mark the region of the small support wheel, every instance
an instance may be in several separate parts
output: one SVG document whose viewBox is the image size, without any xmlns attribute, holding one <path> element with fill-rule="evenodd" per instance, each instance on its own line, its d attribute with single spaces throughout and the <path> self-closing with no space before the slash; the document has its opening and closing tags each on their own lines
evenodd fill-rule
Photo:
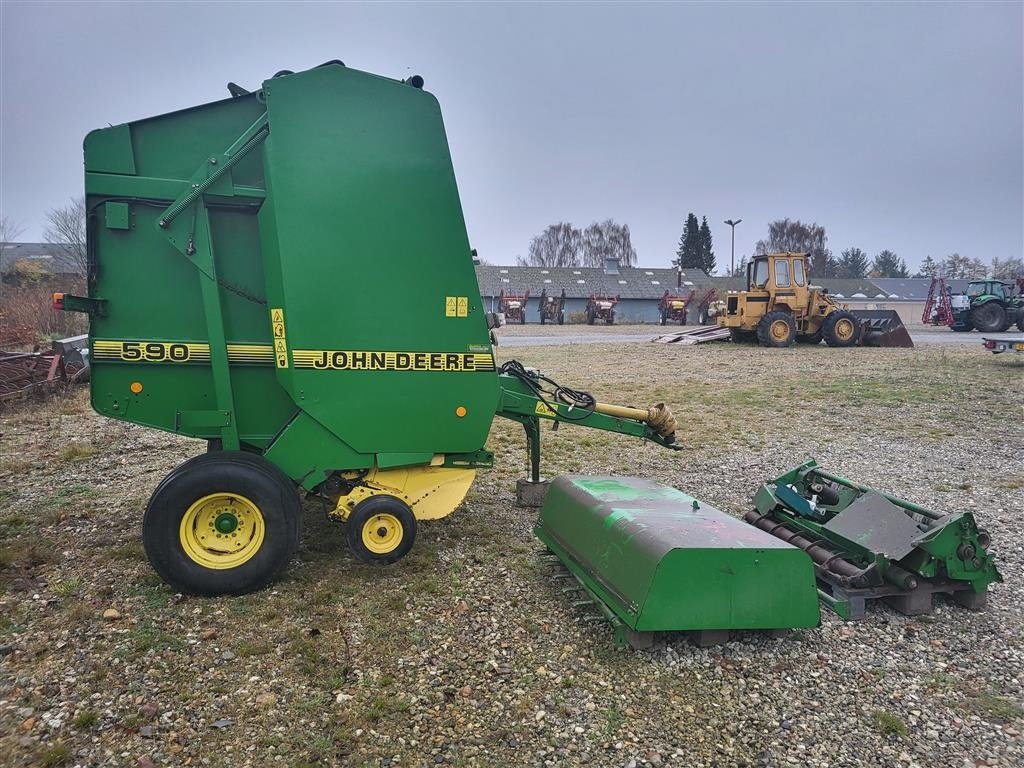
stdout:
<svg viewBox="0 0 1024 768">
<path fill-rule="evenodd" d="M 214 451 L 193 458 L 173 470 L 154 491 L 143 518 L 143 545 L 152 567 L 169 584 L 183 593 L 209 596 L 246 593 L 265 588 L 279 576 L 297 550 L 303 511 L 294 484 L 282 471 L 261 456 L 246 452 Z"/>
<path fill-rule="evenodd" d="M 788 347 L 793 345 L 796 335 L 796 325 L 791 315 L 787 312 L 780 310 L 775 310 L 768 313 L 758 322 L 756 331 L 758 340 L 762 347 Z"/>
<path fill-rule="evenodd" d="M 367 563 L 385 565 L 398 561 L 410 551 L 415 540 L 417 525 L 415 517 L 410 507 L 403 501 L 393 496 L 381 494 L 373 496 L 358 503 L 346 521 L 346 538 L 352 553 L 359 559 Z"/>
</svg>

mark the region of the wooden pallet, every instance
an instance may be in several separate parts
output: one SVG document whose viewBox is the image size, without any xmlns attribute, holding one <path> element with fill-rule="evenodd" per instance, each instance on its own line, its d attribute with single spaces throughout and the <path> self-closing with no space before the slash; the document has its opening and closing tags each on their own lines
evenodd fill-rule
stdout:
<svg viewBox="0 0 1024 768">
<path fill-rule="evenodd" d="M 729 329 L 714 325 L 712 326 L 701 326 L 689 328 L 655 337 L 652 341 L 659 343 L 677 343 L 687 345 L 692 345 L 711 341 L 728 340 L 730 336 Z"/>
</svg>

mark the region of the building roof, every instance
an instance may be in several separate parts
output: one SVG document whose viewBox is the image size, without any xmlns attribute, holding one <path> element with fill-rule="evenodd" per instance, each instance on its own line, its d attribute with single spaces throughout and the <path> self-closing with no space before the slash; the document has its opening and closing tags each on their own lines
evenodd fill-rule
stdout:
<svg viewBox="0 0 1024 768">
<path fill-rule="evenodd" d="M 81 266 L 67 252 L 63 246 L 47 243 L 5 243 L 0 248 L 0 272 L 5 273 L 9 272 L 17 262 L 24 260 L 36 264 L 44 270 L 53 274 L 65 274 L 84 275 Z"/>
<path fill-rule="evenodd" d="M 528 290 L 531 297 L 539 296 L 545 288 L 549 295 L 559 295 L 564 288 L 567 298 L 586 298 L 593 294 L 619 296 L 623 299 L 660 299 L 666 290 L 676 295 L 692 290 L 705 291 L 712 283 L 712 278 L 699 269 L 685 269 L 680 275 L 675 268 L 620 267 L 614 272 L 592 267 L 537 267 L 480 265 L 476 267 L 481 294 L 485 296 L 496 296 L 503 292 L 523 295 Z"/>
<path fill-rule="evenodd" d="M 528 291 L 531 297 L 540 296 L 542 289 L 557 296 L 564 287 L 567 298 L 587 298 L 593 293 L 619 296 L 624 299 L 660 299 L 666 290 L 677 296 L 695 289 L 700 297 L 711 287 L 720 294 L 746 289 L 746 277 L 709 276 L 701 270 L 685 269 L 680 277 L 674 268 L 619 267 L 617 273 L 611 273 L 602 268 L 584 267 L 538 267 L 482 265 L 476 267 L 481 294 L 485 296 L 498 296 L 502 291 L 520 295 Z M 855 298 L 921 301 L 926 300 L 930 282 L 929 278 L 912 278 L 816 279 L 812 277 L 811 284 L 825 287 L 834 297 L 848 299 Z M 955 292 L 965 292 L 968 280 L 947 280 L 946 284 Z"/>
<path fill-rule="evenodd" d="M 902 299 L 922 301 L 926 299 L 931 282 L 931 278 L 875 278 L 871 280 L 888 294 L 896 294 Z M 958 279 L 946 279 L 946 284 L 953 293 L 965 293 L 969 281 Z"/>
</svg>

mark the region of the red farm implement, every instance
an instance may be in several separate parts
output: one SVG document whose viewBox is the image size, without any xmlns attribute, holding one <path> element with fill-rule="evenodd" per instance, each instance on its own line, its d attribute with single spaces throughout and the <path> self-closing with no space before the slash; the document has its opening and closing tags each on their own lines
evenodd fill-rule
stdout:
<svg viewBox="0 0 1024 768">
<path fill-rule="evenodd" d="M 672 295 L 667 289 L 659 301 L 660 322 L 663 327 L 670 322 L 686 325 L 689 305 L 696 298 L 696 291 L 691 289 L 687 295 Z"/>
<path fill-rule="evenodd" d="M 596 294 L 592 294 L 589 298 L 586 310 L 587 325 L 594 325 L 598 320 L 602 320 L 608 325 L 614 324 L 615 312 L 615 308 L 620 300 L 620 296 L 608 297 Z"/>
<path fill-rule="evenodd" d="M 526 320 L 526 307 L 529 296 L 529 291 L 522 295 L 512 294 L 506 294 L 503 290 L 499 296 L 499 311 L 504 313 L 507 324 L 517 323 L 520 324 L 525 324 Z"/>
</svg>

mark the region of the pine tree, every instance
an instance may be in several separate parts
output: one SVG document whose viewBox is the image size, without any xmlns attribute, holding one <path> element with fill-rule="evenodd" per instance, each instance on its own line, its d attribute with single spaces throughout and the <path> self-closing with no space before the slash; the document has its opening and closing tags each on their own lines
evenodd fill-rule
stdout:
<svg viewBox="0 0 1024 768">
<path fill-rule="evenodd" d="M 893 252 L 889 250 L 883 250 L 874 257 L 870 272 L 871 277 L 894 278 L 906 278 L 908 274 L 906 263 Z"/>
<path fill-rule="evenodd" d="M 690 268 L 702 268 L 702 262 L 700 252 L 700 228 L 696 216 L 691 212 L 688 216 L 680 241 L 674 265 L 681 269 Z"/>
<path fill-rule="evenodd" d="M 851 279 L 860 279 L 867 276 L 868 268 L 868 257 L 861 249 L 854 247 L 843 250 L 837 263 L 837 273 L 836 277 Z"/>
<path fill-rule="evenodd" d="M 919 271 L 915 275 L 915 277 L 932 278 L 936 277 L 938 275 L 939 267 L 931 256 L 927 255 L 922 261 Z"/>
<path fill-rule="evenodd" d="M 699 245 L 700 267 L 705 272 L 710 275 L 715 271 L 715 257 L 713 249 L 712 235 L 705 215 L 703 216 L 699 230 Z"/>
</svg>

